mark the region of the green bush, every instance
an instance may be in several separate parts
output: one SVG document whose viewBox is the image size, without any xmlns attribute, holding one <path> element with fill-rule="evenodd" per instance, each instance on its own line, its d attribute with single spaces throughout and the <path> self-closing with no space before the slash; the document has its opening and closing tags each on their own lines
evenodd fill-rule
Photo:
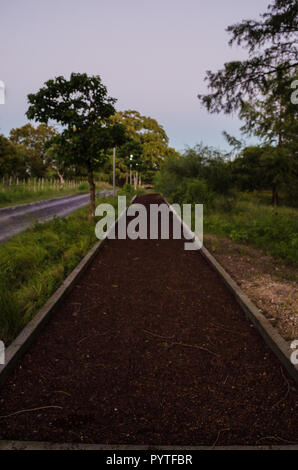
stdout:
<svg viewBox="0 0 298 470">
<path fill-rule="evenodd" d="M 129 184 L 124 184 L 122 189 L 121 192 L 126 194 L 130 195 L 134 193 L 134 189 L 133 185 Z"/>
<path fill-rule="evenodd" d="M 214 200 L 214 193 L 210 189 L 205 181 L 201 179 L 185 179 L 182 185 L 184 195 L 183 198 L 183 203 L 199 204 L 203 204 L 207 206 L 211 206 Z"/>
<path fill-rule="evenodd" d="M 88 191 L 89 189 L 89 184 L 87 182 L 83 182 L 78 186 L 78 190 L 81 191 Z"/>
<path fill-rule="evenodd" d="M 0 192 L 0 204 L 8 202 L 11 202 L 11 198 L 9 197 L 8 193 L 2 192 Z"/>
</svg>

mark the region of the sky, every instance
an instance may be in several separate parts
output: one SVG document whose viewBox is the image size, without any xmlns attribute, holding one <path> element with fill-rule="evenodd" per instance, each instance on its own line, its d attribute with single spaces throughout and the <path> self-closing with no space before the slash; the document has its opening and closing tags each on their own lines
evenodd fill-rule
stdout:
<svg viewBox="0 0 298 470">
<path fill-rule="evenodd" d="M 7 136 L 11 128 L 20 127 L 26 123 L 27 95 L 38 91 L 45 81 L 60 75 L 68 77 L 72 71 L 101 76 L 110 96 L 117 98 L 116 110 L 136 109 L 143 115 L 155 118 L 164 128 L 169 138 L 169 144 L 178 150 L 201 143 L 223 149 L 229 148 L 222 135 L 223 130 L 239 138 L 240 123 L 237 116 L 216 115 L 208 113 L 200 104 L 196 94 L 207 92 L 207 86 L 204 80 L 206 70 L 218 71 L 226 61 L 246 59 L 248 52 L 238 47 L 228 45 L 229 36 L 225 28 L 244 19 L 256 18 L 267 9 L 270 0 L 78 0 L 0 0 L 0 80 L 4 81 L 6 90 L 5 104 L 0 104 L 0 132 Z"/>
</svg>

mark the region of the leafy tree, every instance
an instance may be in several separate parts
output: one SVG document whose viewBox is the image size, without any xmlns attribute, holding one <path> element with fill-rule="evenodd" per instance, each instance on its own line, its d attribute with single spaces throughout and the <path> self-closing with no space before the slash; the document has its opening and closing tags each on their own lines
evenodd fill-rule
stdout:
<svg viewBox="0 0 298 470">
<path fill-rule="evenodd" d="M 12 129 L 10 133 L 10 140 L 16 147 L 17 152 L 21 155 L 25 162 L 27 171 L 31 175 L 37 177 L 41 177 L 45 175 L 48 167 L 51 163 L 49 160 L 47 152 L 46 145 L 57 133 L 56 129 L 53 127 L 45 124 L 41 124 L 35 128 L 35 127 L 28 123 L 20 128 Z"/>
<path fill-rule="evenodd" d="M 247 48 L 250 56 L 246 61 L 230 62 L 225 64 L 223 69 L 215 73 L 208 71 L 206 78 L 212 93 L 198 96 L 202 103 L 211 113 L 221 112 L 230 113 L 237 110 L 240 118 L 244 123 L 240 130 L 245 134 L 258 136 L 261 140 L 263 149 L 252 152 L 251 148 L 242 156 L 244 168 L 253 154 L 253 160 L 258 153 L 260 159 L 256 168 L 263 170 L 263 180 L 265 185 L 269 184 L 272 189 L 272 204 L 277 204 L 279 199 L 278 190 L 287 181 L 287 175 L 295 173 L 297 164 L 297 108 L 291 101 L 291 82 L 298 70 L 297 34 L 298 30 L 298 6 L 297 1 L 289 0 L 276 0 L 273 4 L 269 5 L 267 12 L 262 15 L 260 21 L 249 20 L 228 27 L 227 31 L 233 34 L 229 44 L 236 43 Z M 241 142 L 237 142 L 226 133 L 227 140 L 235 148 L 241 149 Z M 249 163 L 246 170 L 251 171 Z"/>
<path fill-rule="evenodd" d="M 230 45 L 235 43 L 247 49 L 249 54 L 248 59 L 243 61 L 234 61 L 224 64 L 224 68 L 217 72 L 207 71 L 206 79 L 211 93 L 205 95 L 199 94 L 198 96 L 203 105 L 211 112 L 221 112 L 229 113 L 240 109 L 244 100 L 258 98 L 261 89 L 272 76 L 275 76 L 277 72 L 291 72 L 293 77 L 297 73 L 298 59 L 297 41 L 298 23 L 298 5 L 297 0 L 275 0 L 273 4 L 269 5 L 266 13 L 262 14 L 260 20 L 245 20 L 240 23 L 229 26 L 226 30 L 231 34 Z"/>
<path fill-rule="evenodd" d="M 243 103 L 240 113 L 240 118 L 245 122 L 241 128 L 242 132 L 248 135 L 255 135 L 259 137 L 267 150 L 263 152 L 260 164 L 263 169 L 263 177 L 264 181 L 269 182 L 272 190 L 272 204 L 277 206 L 279 199 L 278 192 L 280 187 L 288 182 L 288 178 L 293 172 L 297 166 L 298 155 L 297 150 L 297 138 L 298 124 L 297 115 L 298 107 L 293 104 L 289 98 L 289 93 L 291 77 L 287 73 L 279 71 L 276 78 L 272 77 L 262 89 L 262 94 L 259 98 L 252 101 Z"/>
<path fill-rule="evenodd" d="M 0 134 L 0 175 L 5 176 L 24 177 L 26 173 L 26 169 L 25 164 L 19 153 L 17 151 L 15 146 L 11 143 L 9 139 Z"/>
<path fill-rule="evenodd" d="M 266 186 L 264 179 L 264 165 L 262 165 L 262 158 L 264 151 L 263 147 L 254 146 L 250 146 L 244 148 L 236 157 L 231 164 L 231 168 L 235 184 L 241 190 L 248 191 L 259 190 L 265 188 Z"/>
<path fill-rule="evenodd" d="M 52 141 L 65 151 L 65 163 L 86 168 L 90 190 L 90 199 L 89 218 L 93 218 L 95 213 L 95 194 L 94 171 L 104 163 L 105 157 L 103 150 L 123 142 L 124 134 L 120 126 L 112 125 L 109 121 L 110 116 L 115 113 L 114 105 L 117 100 L 108 96 L 107 89 L 102 83 L 100 76 L 89 76 L 84 73 L 71 73 L 69 81 L 61 76 L 47 81 L 44 86 L 35 94 L 28 95 L 28 101 L 30 105 L 26 113 L 28 118 L 47 123 L 51 119 L 63 126 L 63 132 Z"/>
<path fill-rule="evenodd" d="M 165 159 L 160 170 L 155 178 L 155 188 L 175 202 L 183 202 L 187 196 L 193 201 L 196 194 L 205 198 L 200 202 L 210 203 L 214 193 L 221 194 L 228 194 L 233 186 L 233 176 L 230 169 L 230 162 L 226 161 L 226 157 L 216 150 L 201 144 L 192 148 L 188 148 L 181 156 L 172 155 Z"/>
<path fill-rule="evenodd" d="M 159 169 L 162 162 L 168 153 L 175 150 L 168 147 L 168 138 L 162 126 L 154 119 L 150 117 L 142 116 L 138 111 L 132 110 L 126 110 L 128 111 L 118 112 L 111 118 L 112 122 L 121 123 L 125 128 L 125 133 L 127 140 L 124 146 L 120 147 L 118 151 L 123 158 L 128 168 L 131 162 L 128 157 L 132 154 L 134 156 L 132 163 L 135 169 L 142 172 L 146 180 L 151 180 L 154 173 Z"/>
<path fill-rule="evenodd" d="M 296 142 L 298 126 L 297 119 L 298 106 L 290 102 L 290 89 L 291 77 L 287 74 L 280 72 L 276 76 L 267 80 L 266 84 L 260 89 L 261 93 L 257 99 L 243 102 L 240 111 L 240 117 L 244 124 L 241 128 L 242 132 L 248 135 L 254 135 L 259 137 L 264 143 L 276 145 L 280 147 L 289 144 L 294 140 Z"/>
</svg>

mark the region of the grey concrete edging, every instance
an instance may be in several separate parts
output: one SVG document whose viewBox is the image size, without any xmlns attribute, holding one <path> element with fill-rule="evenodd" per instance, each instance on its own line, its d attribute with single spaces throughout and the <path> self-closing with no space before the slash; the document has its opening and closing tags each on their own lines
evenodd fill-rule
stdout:
<svg viewBox="0 0 298 470">
<path fill-rule="evenodd" d="M 205 247 L 203 246 L 200 251 L 209 264 L 219 275 L 244 311 L 248 318 L 253 324 L 269 346 L 295 381 L 298 383 L 298 366 L 293 364 L 290 358 L 293 351 L 291 349 L 289 345 L 286 341 L 272 325 L 245 293 L 241 290 L 239 286 L 217 261 Z"/>
<path fill-rule="evenodd" d="M 5 450 L 62 450 L 111 451 L 151 451 L 152 453 L 158 451 L 169 451 L 173 454 L 173 451 L 208 451 L 212 450 L 219 451 L 257 450 L 291 450 L 298 451 L 298 445 L 289 445 L 283 446 L 271 445 L 249 446 L 245 445 L 223 446 L 191 446 L 147 445 L 106 445 L 102 444 L 58 443 L 31 441 L 4 441 L 0 441 L 0 451 Z"/>
<path fill-rule="evenodd" d="M 109 234 L 118 222 L 124 215 L 126 211 L 123 212 L 115 222 L 104 239 L 96 243 L 94 246 L 74 269 L 61 285 L 54 293 L 28 324 L 27 324 L 16 338 L 5 351 L 5 364 L 0 366 L 0 386 L 2 386 L 16 364 L 28 349 L 40 331 L 50 319 L 53 312 L 55 311 L 62 301 L 85 271 L 98 253 L 100 249 L 108 238 Z M 131 202 L 132 204 L 136 196 L 134 196 Z"/>
<path fill-rule="evenodd" d="M 257 307 L 241 289 L 238 285 L 232 278 L 211 254 L 202 244 L 195 233 L 188 227 L 170 204 L 165 200 L 174 216 L 179 219 L 190 239 L 197 241 L 198 246 L 202 247 L 198 250 L 209 264 L 217 273 L 221 278 L 238 303 L 242 308 L 248 318 L 253 324 L 271 349 L 295 381 L 298 383 L 298 366 L 292 363 L 290 358 L 293 351 L 291 349 L 289 345 L 274 327 L 270 323 Z"/>
</svg>

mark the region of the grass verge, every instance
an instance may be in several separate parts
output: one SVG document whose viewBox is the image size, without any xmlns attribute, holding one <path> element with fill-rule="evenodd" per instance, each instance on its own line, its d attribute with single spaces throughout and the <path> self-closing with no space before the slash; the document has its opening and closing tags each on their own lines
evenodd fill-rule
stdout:
<svg viewBox="0 0 298 470">
<path fill-rule="evenodd" d="M 4 244 L 0 246 L 0 339 L 7 345 L 14 339 L 21 330 L 33 317 L 37 312 L 97 241 L 95 234 L 95 222 L 87 220 L 88 207 L 84 207 L 63 218 L 57 217 L 46 223 L 38 224 L 9 240 Z M 112 196 L 107 198 L 98 198 L 97 204 L 102 202 L 113 204 L 115 212 L 117 218 L 117 197 Z M 131 192 L 126 194 L 128 204 L 134 194 Z"/>
<path fill-rule="evenodd" d="M 206 232 L 225 236 L 236 242 L 262 249 L 265 253 L 274 257 L 292 264 L 298 267 L 298 210 L 285 207 L 273 208 L 273 207 L 246 200 L 239 200 L 233 205 L 229 206 L 226 201 L 216 205 L 211 210 L 205 210 L 204 217 L 204 231 Z"/>
</svg>

